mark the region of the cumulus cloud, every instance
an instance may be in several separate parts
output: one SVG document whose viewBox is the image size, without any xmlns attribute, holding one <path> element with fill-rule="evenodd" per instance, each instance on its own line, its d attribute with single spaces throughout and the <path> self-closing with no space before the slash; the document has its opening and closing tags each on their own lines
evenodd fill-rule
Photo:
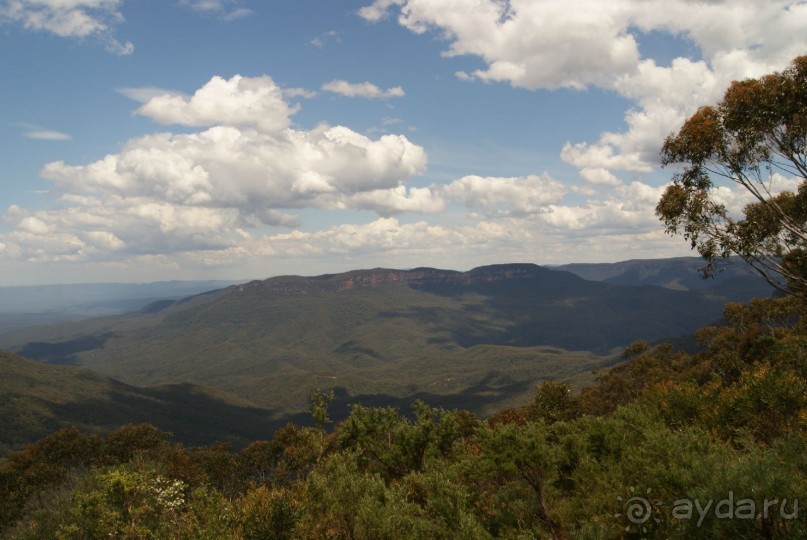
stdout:
<svg viewBox="0 0 807 540">
<path fill-rule="evenodd" d="M 618 186 L 622 184 L 622 181 L 606 169 L 602 168 L 584 168 L 580 170 L 581 176 L 588 182 L 595 185 Z"/>
<path fill-rule="evenodd" d="M 339 207 L 370 209 L 383 216 L 404 213 L 435 214 L 444 212 L 450 203 L 455 202 L 473 212 L 483 214 L 486 219 L 497 219 L 538 214 L 550 211 L 551 206 L 561 202 L 568 191 L 563 184 L 556 180 L 548 174 L 534 175 L 520 177 L 484 177 L 471 175 L 460 178 L 448 184 L 435 184 L 422 188 L 408 188 L 402 184 L 395 188 L 359 192 L 345 199 Z"/>
<path fill-rule="evenodd" d="M 673 131 L 700 105 L 718 100 L 730 81 L 760 75 L 780 68 L 807 48 L 807 4 L 797 0 L 715 0 L 703 3 L 686 0 L 627 0 L 613 3 L 596 0 L 482 0 L 464 3 L 458 10 L 456 0 L 377 0 L 359 10 L 358 15 L 374 23 L 396 12 L 398 23 L 418 35 L 434 29 L 447 42 L 446 57 L 469 55 L 481 58 L 486 67 L 470 72 L 457 72 L 460 79 L 502 82 L 532 90 L 562 88 L 582 89 L 596 87 L 619 94 L 635 103 L 625 114 L 627 130 L 620 133 L 606 132 L 596 141 L 570 142 L 565 146 L 561 158 L 582 169 L 617 169 L 646 172 L 656 165 L 658 149 L 666 135 Z M 664 33 L 694 43 L 702 58 L 676 58 L 668 65 L 659 65 L 654 59 L 643 57 L 640 45 L 641 37 L 652 32 Z"/>
<path fill-rule="evenodd" d="M 173 205 L 149 199 L 131 200 L 118 197 L 84 198 L 80 201 L 67 199 L 72 205 L 64 209 L 30 212 L 17 206 L 10 207 L 4 219 L 14 227 L 4 240 L 16 246 L 19 257 L 35 262 L 76 262 L 90 259 L 103 260 L 113 258 L 119 250 L 131 255 L 180 252 L 202 249 L 223 249 L 248 234 L 238 227 L 238 215 L 236 210 Z"/>
<path fill-rule="evenodd" d="M 560 157 L 579 168 L 584 185 L 569 187 L 546 173 L 517 177 L 465 176 L 443 185 L 413 187 L 406 182 L 426 169 L 426 152 L 402 135 L 366 136 L 343 126 L 292 127 L 297 108 L 288 99 L 314 97 L 315 91 L 279 87 L 270 77 L 215 77 L 190 94 L 152 87 L 118 89 L 139 104 L 136 113 L 166 126 L 182 126 L 178 133 L 168 131 L 131 139 L 116 153 L 86 164 L 49 163 L 41 175 L 54 184 L 55 208 L 32 212 L 13 205 L 4 216 L 12 232 L 0 236 L 0 252 L 6 257 L 45 261 L 134 260 L 171 267 L 177 259 L 212 266 L 261 257 L 394 255 L 417 265 L 445 256 L 449 266 L 471 266 L 503 258 L 563 262 L 574 260 L 613 260 L 622 254 L 654 256 L 688 252 L 682 242 L 666 239 L 653 212 L 664 187 L 622 180 L 614 171 L 652 172 L 661 140 L 699 105 L 717 100 L 730 80 L 777 70 L 806 48 L 807 3 L 751 0 L 696 2 L 681 0 L 629 0 L 624 2 L 497 0 L 468 1 L 459 11 L 454 0 L 379 0 L 358 11 L 367 21 L 379 21 L 394 13 L 399 23 L 417 34 L 435 30 L 447 44 L 446 56 L 472 55 L 484 61 L 483 69 L 457 74 L 470 81 L 498 81 L 530 90 L 596 87 L 621 96 L 632 104 L 625 114 L 626 130 L 604 133 L 595 141 L 568 141 Z M 297 227 L 307 209 L 368 210 L 381 216 L 373 221 L 267 235 L 261 226 Z M 693 42 L 702 57 L 674 59 L 664 64 L 642 56 L 640 37 L 649 32 L 664 32 Z M 380 99 L 404 96 L 403 89 L 336 80 L 322 86 L 322 91 L 353 97 Z M 715 196 L 737 213 L 750 199 L 734 186 L 720 186 Z M 236 4 L 220 2 L 188 2 L 189 7 L 214 14 Z M 74 6 L 104 6 L 117 11 L 118 2 L 76 2 Z M 430 214 L 429 220 L 410 223 L 399 214 Z M 385 118 L 384 126 L 400 125 L 401 119 Z M 102 36 L 111 26 L 88 34 Z M 779 178 L 778 185 L 790 186 L 792 181 Z"/>
<path fill-rule="evenodd" d="M 558 206 L 556 212 L 522 217 L 500 217 L 494 220 L 482 219 L 467 223 L 436 224 L 425 221 L 405 223 L 395 218 L 384 218 L 362 224 L 344 224 L 313 232 L 296 231 L 271 236 L 261 241 L 262 253 L 272 260 L 328 260 L 332 266 L 335 256 L 348 261 L 348 269 L 364 264 L 403 267 L 429 265 L 460 269 L 504 261 L 540 261 L 544 263 L 566 263 L 577 260 L 612 261 L 626 253 L 636 257 L 654 257 L 687 254 L 687 248 L 669 237 L 655 223 L 649 229 L 635 228 L 640 218 L 617 208 L 596 209 L 589 219 L 607 225 L 596 229 L 568 226 L 592 211 L 584 208 Z M 606 222 L 612 217 L 621 217 L 621 222 Z M 257 253 L 258 249 L 249 248 L 250 252 Z"/>
<path fill-rule="evenodd" d="M 454 181 L 445 187 L 444 191 L 447 197 L 462 202 L 468 209 L 480 211 L 489 216 L 522 216 L 545 212 L 552 204 L 560 202 L 564 197 L 567 190 L 563 185 L 548 174 L 522 177 L 500 178 L 494 177 L 466 176 Z"/>
<path fill-rule="evenodd" d="M 130 42 L 120 42 L 114 36 L 114 27 L 124 21 L 120 9 L 123 0 L 0 0 L 0 21 L 20 25 L 26 29 L 51 33 L 61 37 L 82 38 L 93 36 L 99 39 L 108 51 L 126 56 L 134 51 L 134 45 Z"/>
<path fill-rule="evenodd" d="M 446 207 L 446 202 L 439 190 L 433 187 L 427 188 L 410 188 L 400 185 L 394 188 L 360 192 L 353 195 L 346 202 L 345 206 L 355 208 L 372 210 L 383 216 L 389 216 L 395 214 L 407 212 L 412 213 L 438 213 L 444 211 Z"/>
<path fill-rule="evenodd" d="M 570 231 L 580 231 L 591 237 L 607 234 L 621 234 L 649 232 L 659 229 L 658 222 L 654 214 L 654 209 L 665 187 L 655 187 L 636 181 L 628 185 L 624 185 L 614 188 L 607 196 L 592 198 L 580 204 L 561 204 L 551 205 L 547 211 L 536 217 L 543 223 L 555 229 Z"/>
<path fill-rule="evenodd" d="M 515 178 L 463 177 L 445 186 L 433 185 L 427 188 L 396 187 L 329 196 L 330 209 L 369 208 L 385 216 L 367 223 L 345 223 L 320 229 L 266 235 L 254 228 L 255 222 L 295 225 L 298 217 L 265 206 L 249 215 L 236 205 L 179 204 L 153 196 L 63 193 L 59 209 L 29 211 L 13 205 L 4 215 L 13 232 L 1 237 L 3 257 L 31 261 L 79 264 L 86 261 L 135 267 L 160 262 L 167 273 L 177 264 L 183 267 L 236 266 L 255 264 L 259 276 L 270 266 L 296 261 L 287 271 L 300 272 L 305 260 L 334 263 L 334 256 L 350 267 L 366 264 L 404 267 L 427 264 L 460 269 L 505 260 L 556 262 L 610 260 L 626 255 L 654 257 L 686 253 L 686 246 L 665 237 L 652 213 L 663 188 L 635 182 L 618 186 L 578 202 L 567 201 L 555 180 L 545 174 Z M 439 214 L 435 219 L 410 222 L 390 215 L 415 212 Z M 726 201 L 741 204 L 744 196 L 737 188 L 719 191 Z M 442 214 L 451 202 L 463 204 L 472 214 Z M 780 181 L 782 189 L 788 186 L 786 178 Z"/>
<path fill-rule="evenodd" d="M 385 135 L 374 140 L 343 126 L 320 125 L 310 131 L 290 128 L 290 117 L 296 110 L 285 102 L 280 88 L 268 77 L 251 78 L 235 76 L 228 80 L 216 76 L 189 97 L 181 94 L 127 89 L 121 93 L 145 100 L 137 112 L 161 123 L 204 128 L 190 133 L 157 133 L 129 140 L 119 152 L 80 166 L 57 161 L 44 165 L 40 176 L 53 183 L 58 205 L 55 209 L 32 212 L 13 206 L 4 217 L 14 230 L 2 240 L 26 257 L 77 260 L 122 251 L 128 254 L 161 253 L 231 249 L 252 237 L 252 230 L 261 225 L 296 226 L 300 219 L 289 210 L 312 208 L 373 210 L 383 215 L 405 211 L 438 211 L 442 202 L 432 198 L 430 189 L 408 189 L 402 184 L 425 169 L 426 152 L 402 135 Z"/>
<path fill-rule="evenodd" d="M 359 97 L 371 99 L 387 99 L 397 97 L 403 97 L 405 94 L 404 90 L 399 86 L 394 87 L 383 90 L 371 82 L 352 83 L 342 80 L 334 80 L 322 85 L 322 90 L 342 95 L 348 97 Z"/>
<path fill-rule="evenodd" d="M 42 171 L 42 176 L 51 181 L 64 193 L 102 194 L 134 200 L 138 198 L 163 201 L 175 205 L 237 208 L 245 217 L 268 208 L 338 208 L 357 193 L 382 189 L 394 189 L 410 177 L 421 172 L 426 162 L 425 152 L 401 135 L 385 135 L 376 141 L 340 126 L 322 126 L 310 131 L 287 130 L 268 134 L 256 130 L 224 126 L 215 126 L 204 131 L 188 134 L 161 133 L 133 139 L 120 152 L 88 165 L 71 166 L 60 161 L 47 164 Z"/>
<path fill-rule="evenodd" d="M 275 255 L 287 255 L 292 256 L 329 254 L 343 254 L 360 255 L 364 253 L 405 252 L 412 256 L 444 250 L 455 252 L 487 246 L 491 247 L 525 239 L 528 235 L 498 223 L 482 221 L 473 226 L 450 227 L 431 224 L 425 221 L 420 221 L 413 223 L 400 223 L 396 218 L 382 218 L 366 224 L 342 224 L 320 231 L 309 233 L 297 231 L 286 234 L 275 235 L 265 239 Z"/>
<path fill-rule="evenodd" d="M 465 75 L 488 81 L 506 81 L 516 86 L 533 89 L 567 87 L 580 88 L 607 80 L 612 74 L 629 72 L 639 59 L 638 47 L 633 36 L 623 31 L 625 17 L 621 2 L 582 1 L 573 9 L 568 1 L 552 0 L 537 2 L 530 0 L 513 0 L 506 2 L 491 0 L 464 3 L 461 10 L 453 0 L 413 0 L 397 1 L 379 0 L 359 11 L 359 15 L 370 21 L 379 20 L 392 6 L 399 6 L 399 23 L 417 34 L 435 28 L 449 43 L 445 56 L 472 55 L 482 57 L 488 67 Z"/>
<path fill-rule="evenodd" d="M 219 125 L 241 127 L 251 127 L 266 133 L 279 133 L 290 125 L 290 116 L 296 112 L 296 108 L 289 106 L 284 99 L 282 89 L 268 76 L 253 78 L 236 75 L 229 79 L 214 77 L 191 96 L 172 93 L 156 95 L 147 100 L 136 112 L 162 124 L 175 124 L 194 127 Z"/>
</svg>

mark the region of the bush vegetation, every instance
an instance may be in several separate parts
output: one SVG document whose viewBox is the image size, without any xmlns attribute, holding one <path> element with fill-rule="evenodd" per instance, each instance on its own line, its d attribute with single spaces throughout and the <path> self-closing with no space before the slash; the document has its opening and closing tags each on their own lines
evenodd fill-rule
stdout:
<svg viewBox="0 0 807 540">
<path fill-rule="evenodd" d="M 10 456 L 0 467 L 0 529 L 6 538 L 422 538 L 790 538 L 807 537 L 807 524 L 796 501 L 807 500 L 807 328 L 801 299 L 790 297 L 727 305 L 725 326 L 703 328 L 698 334 L 704 349 L 696 355 L 639 342 L 627 349 L 625 362 L 576 395 L 561 381 L 541 384 L 532 402 L 483 420 L 466 411 L 437 409 L 417 401 L 408 415 L 392 408 L 353 406 L 348 418 L 334 425 L 328 417 L 329 394 L 315 393 L 311 408 L 315 427 L 287 426 L 237 452 L 225 444 L 185 448 L 151 425 L 127 425 L 103 437 L 63 428 Z"/>
</svg>

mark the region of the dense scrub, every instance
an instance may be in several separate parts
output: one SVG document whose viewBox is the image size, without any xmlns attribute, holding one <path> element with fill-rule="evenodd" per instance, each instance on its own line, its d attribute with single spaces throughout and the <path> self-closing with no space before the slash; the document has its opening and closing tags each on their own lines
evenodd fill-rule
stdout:
<svg viewBox="0 0 807 540">
<path fill-rule="evenodd" d="M 285 426 L 268 441 L 257 441 L 237 453 L 225 444 L 187 449 L 150 425 L 129 425 L 103 437 L 66 429 L 39 440 L 0 465 L 0 529 L 6 538 L 470 538 L 807 538 L 807 510 L 797 505 L 807 499 L 807 325 L 799 299 L 783 298 L 726 306 L 726 326 L 701 329 L 702 352 L 692 356 L 669 347 L 637 343 L 628 349 L 625 363 L 600 377 L 598 384 L 575 395 L 560 381 L 542 384 L 531 403 L 483 421 L 466 412 L 434 409 L 417 402 L 407 416 L 394 409 L 355 406 L 347 419 L 333 426 L 327 417 L 328 395 L 315 394 L 311 413 L 318 427 Z"/>
</svg>

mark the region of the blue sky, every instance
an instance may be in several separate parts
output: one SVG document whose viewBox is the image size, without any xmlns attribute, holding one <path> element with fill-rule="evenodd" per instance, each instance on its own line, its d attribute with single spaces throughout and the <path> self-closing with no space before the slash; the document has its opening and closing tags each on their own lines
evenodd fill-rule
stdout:
<svg viewBox="0 0 807 540">
<path fill-rule="evenodd" d="M 697 106 L 718 101 L 730 81 L 782 69 L 794 57 L 807 51 L 807 6 L 804 1 L 586 0 L 299 0 L 280 2 L 245 0 L 0 0 L 0 100 L 0 285 L 40 283 L 214 278 L 243 279 L 290 273 L 309 275 L 365 267 L 434 266 L 461 269 L 497 262 L 592 262 L 687 255 L 685 240 L 666 237 L 652 210 L 672 172 L 656 166 L 659 145 Z M 738 210 L 747 199 L 726 185 L 719 197 Z"/>
</svg>

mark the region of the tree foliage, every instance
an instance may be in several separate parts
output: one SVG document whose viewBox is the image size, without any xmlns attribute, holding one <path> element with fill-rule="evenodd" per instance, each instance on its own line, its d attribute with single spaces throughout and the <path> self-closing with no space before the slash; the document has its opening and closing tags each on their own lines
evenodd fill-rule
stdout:
<svg viewBox="0 0 807 540">
<path fill-rule="evenodd" d="M 743 258 L 761 276 L 778 289 L 803 298 L 807 296 L 807 55 L 795 59 L 786 70 L 759 78 L 733 82 L 718 105 L 702 107 L 686 121 L 678 133 L 667 138 L 661 151 L 662 165 L 683 164 L 683 172 L 676 174 L 657 206 L 656 211 L 669 233 L 683 234 L 708 262 L 705 272 L 708 276 L 718 270 L 720 260 L 734 254 Z M 719 189 L 725 180 L 741 187 L 753 198 L 740 216 L 732 215 L 721 200 Z M 779 191 L 774 184 L 786 179 L 798 181 L 797 189 L 790 191 Z"/>
</svg>

